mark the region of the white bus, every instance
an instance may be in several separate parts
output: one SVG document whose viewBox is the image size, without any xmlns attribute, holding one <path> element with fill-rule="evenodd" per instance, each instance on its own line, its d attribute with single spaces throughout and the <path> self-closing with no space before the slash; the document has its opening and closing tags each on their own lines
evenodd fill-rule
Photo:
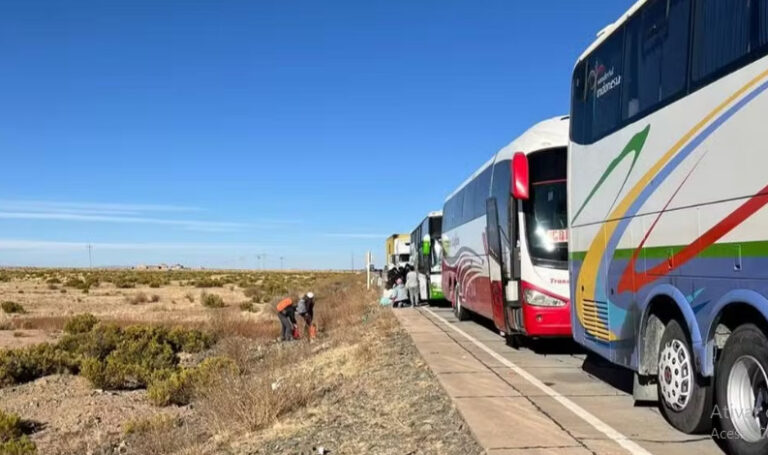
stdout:
<svg viewBox="0 0 768 455">
<path fill-rule="evenodd" d="M 768 454 L 768 208 L 768 153 L 768 3 L 764 0 L 640 0 L 615 23 L 608 27 L 577 61 L 572 78 L 571 120 L 568 181 L 574 338 L 608 360 L 635 370 L 637 399 L 659 399 L 662 412 L 675 427 L 686 432 L 710 432 L 713 416 L 718 416 L 722 430 L 717 433 L 735 454 Z"/>
<path fill-rule="evenodd" d="M 419 284 L 419 296 L 421 301 L 428 302 L 445 299 L 442 289 L 442 211 L 431 212 L 411 233 L 410 245 L 411 249 L 411 262 L 418 274 Z"/>
<path fill-rule="evenodd" d="M 443 210 L 443 287 L 459 320 L 465 319 L 470 311 L 492 320 L 497 328 L 514 345 L 521 337 L 571 336 L 567 253 L 566 156 L 568 117 L 558 117 L 538 123 L 497 153 L 447 198 Z"/>
</svg>

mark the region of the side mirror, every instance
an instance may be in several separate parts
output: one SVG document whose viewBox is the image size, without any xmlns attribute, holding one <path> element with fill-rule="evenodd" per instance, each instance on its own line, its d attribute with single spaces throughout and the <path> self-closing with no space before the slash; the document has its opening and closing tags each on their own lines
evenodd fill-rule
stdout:
<svg viewBox="0 0 768 455">
<path fill-rule="evenodd" d="M 514 198 L 521 200 L 529 200 L 529 170 L 527 156 L 522 152 L 516 152 L 513 157 L 511 165 L 512 167 L 511 191 Z"/>
</svg>

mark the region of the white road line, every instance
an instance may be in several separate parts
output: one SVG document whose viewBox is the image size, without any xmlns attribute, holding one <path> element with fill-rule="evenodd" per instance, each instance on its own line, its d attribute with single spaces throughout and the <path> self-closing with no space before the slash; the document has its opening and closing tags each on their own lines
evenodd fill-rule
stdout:
<svg viewBox="0 0 768 455">
<path fill-rule="evenodd" d="M 429 308 L 422 308 L 443 322 L 449 327 L 464 337 L 498 361 L 525 379 L 530 383 L 571 411 L 589 424 L 625 449 L 630 453 L 634 455 L 651 455 L 651 453 L 611 427 L 595 416 L 542 382 L 534 376 L 502 356 L 440 316 Z"/>
</svg>

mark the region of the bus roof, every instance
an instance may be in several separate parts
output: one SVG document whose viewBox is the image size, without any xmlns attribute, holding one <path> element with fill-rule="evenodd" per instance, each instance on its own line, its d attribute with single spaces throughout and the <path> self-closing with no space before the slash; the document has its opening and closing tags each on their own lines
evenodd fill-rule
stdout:
<svg viewBox="0 0 768 455">
<path fill-rule="evenodd" d="M 608 25 L 598 32 L 595 40 L 578 58 L 577 63 L 582 61 L 587 56 L 604 41 L 618 28 L 627 21 L 627 19 L 646 3 L 650 0 L 637 0 L 633 5 L 614 22 Z"/>
<path fill-rule="evenodd" d="M 501 149 L 470 176 L 458 187 L 450 194 L 446 197 L 445 201 L 450 199 L 487 168 L 497 162 L 511 159 L 516 152 L 522 152 L 528 154 L 541 150 L 559 147 L 566 147 L 568 144 L 569 116 L 558 116 L 540 122 L 531 127 L 520 136 Z"/>
</svg>

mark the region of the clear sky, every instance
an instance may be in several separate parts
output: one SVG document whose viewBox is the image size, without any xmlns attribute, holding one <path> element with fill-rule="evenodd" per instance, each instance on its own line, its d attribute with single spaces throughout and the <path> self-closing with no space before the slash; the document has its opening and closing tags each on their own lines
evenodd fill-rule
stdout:
<svg viewBox="0 0 768 455">
<path fill-rule="evenodd" d="M 567 113 L 570 73 L 576 58 L 604 26 L 618 17 L 634 2 L 630 0 L 474 1 L 160 0 L 61 1 L 3 0 L 0 15 L 0 265 L 88 266 L 87 244 L 93 244 L 93 265 L 105 266 L 163 262 L 215 267 L 279 267 L 282 256 L 286 267 L 339 268 L 362 263 L 364 251 L 371 249 L 381 265 L 385 237 L 394 232 L 410 232 L 428 211 L 440 209 L 445 196 L 497 150 L 538 120 Z"/>
</svg>

